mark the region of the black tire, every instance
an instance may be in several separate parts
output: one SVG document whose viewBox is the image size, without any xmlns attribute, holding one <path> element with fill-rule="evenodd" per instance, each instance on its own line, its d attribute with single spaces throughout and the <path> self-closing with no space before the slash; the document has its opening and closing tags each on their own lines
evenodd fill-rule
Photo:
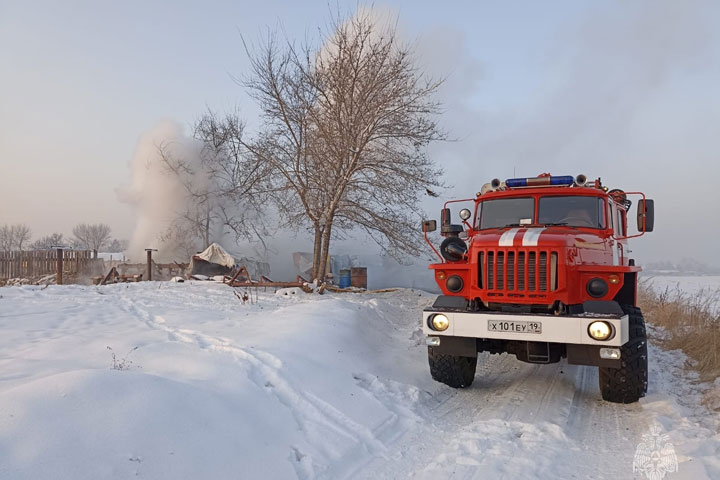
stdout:
<svg viewBox="0 0 720 480">
<path fill-rule="evenodd" d="M 599 368 L 599 385 L 603 400 L 615 403 L 633 403 L 646 395 L 648 383 L 648 368 L 647 339 L 644 319 L 640 308 L 628 305 L 622 305 L 622 309 L 629 317 L 629 341 L 621 347 L 621 368 Z"/>
<path fill-rule="evenodd" d="M 477 363 L 477 357 L 468 357 L 448 355 L 437 353 L 432 347 L 428 347 L 428 357 L 431 375 L 433 379 L 454 388 L 460 388 L 469 387 L 472 383 L 474 379 Z"/>
</svg>

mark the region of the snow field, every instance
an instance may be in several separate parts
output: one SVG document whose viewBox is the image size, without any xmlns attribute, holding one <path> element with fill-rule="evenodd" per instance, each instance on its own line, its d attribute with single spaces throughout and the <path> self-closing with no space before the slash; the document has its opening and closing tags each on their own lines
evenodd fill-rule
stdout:
<svg viewBox="0 0 720 480">
<path fill-rule="evenodd" d="M 257 303 L 242 303 L 226 285 L 199 282 L 146 282 L 95 287 L 69 286 L 0 288 L 0 479 L 73 478 L 301 478 L 633 478 L 632 461 L 636 446 L 653 422 L 660 423 L 678 452 L 679 472 L 668 478 L 720 478 L 718 418 L 699 404 L 710 386 L 695 383 L 684 368 L 685 357 L 679 352 L 665 352 L 651 346 L 650 394 L 636 405 L 613 405 L 599 399 L 596 369 L 558 364 L 545 366 L 524 364 L 509 356 L 481 355 L 473 387 L 457 391 L 431 381 L 423 338 L 418 322 L 419 311 L 435 297 L 412 289 L 382 294 L 276 295 L 260 292 Z M 125 369 L 112 370 L 112 352 Z"/>
</svg>

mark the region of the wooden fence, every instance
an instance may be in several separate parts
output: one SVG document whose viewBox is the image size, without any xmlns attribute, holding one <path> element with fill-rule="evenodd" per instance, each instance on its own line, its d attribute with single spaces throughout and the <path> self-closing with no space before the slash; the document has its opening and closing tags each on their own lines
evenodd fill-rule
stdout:
<svg viewBox="0 0 720 480">
<path fill-rule="evenodd" d="M 98 268 L 102 269 L 101 259 L 93 259 L 93 251 L 57 250 L 39 250 L 37 251 L 0 251 L 0 279 L 21 278 L 30 278 L 57 273 L 58 257 L 59 252 L 63 255 L 63 274 L 93 274 Z"/>
</svg>

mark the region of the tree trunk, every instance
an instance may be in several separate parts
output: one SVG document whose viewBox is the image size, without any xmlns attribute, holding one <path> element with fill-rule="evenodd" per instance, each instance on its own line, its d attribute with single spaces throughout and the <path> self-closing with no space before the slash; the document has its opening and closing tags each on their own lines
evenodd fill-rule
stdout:
<svg viewBox="0 0 720 480">
<path fill-rule="evenodd" d="M 210 244 L 210 215 L 208 214 L 209 215 L 206 217 L 205 226 L 204 250 L 208 248 Z"/>
<path fill-rule="evenodd" d="M 322 237 L 322 248 L 318 266 L 319 270 L 319 274 L 318 278 L 321 282 L 325 280 L 325 275 L 327 267 L 327 262 L 329 254 L 329 248 L 332 226 L 332 220 L 328 220 L 325 226 Z"/>
<path fill-rule="evenodd" d="M 320 278 L 320 264 L 322 241 L 322 237 L 323 231 L 318 222 L 314 223 L 314 238 L 313 259 L 312 278 L 309 280 L 313 281 Z"/>
</svg>

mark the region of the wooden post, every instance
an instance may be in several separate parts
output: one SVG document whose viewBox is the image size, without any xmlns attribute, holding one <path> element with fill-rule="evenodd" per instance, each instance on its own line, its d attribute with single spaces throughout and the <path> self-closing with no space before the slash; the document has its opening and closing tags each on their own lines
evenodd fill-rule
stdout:
<svg viewBox="0 0 720 480">
<path fill-rule="evenodd" d="M 149 250 L 146 250 L 147 254 L 147 280 L 150 281 L 152 280 L 152 250 L 147 249 Z"/>
<path fill-rule="evenodd" d="M 57 256 L 56 279 L 56 285 L 63 285 L 63 249 L 59 247 L 56 251 L 57 252 Z"/>
<path fill-rule="evenodd" d="M 146 247 L 147 257 L 147 280 L 150 281 L 152 280 L 152 253 L 153 251 L 157 251 L 157 249 L 147 248 Z"/>
</svg>

